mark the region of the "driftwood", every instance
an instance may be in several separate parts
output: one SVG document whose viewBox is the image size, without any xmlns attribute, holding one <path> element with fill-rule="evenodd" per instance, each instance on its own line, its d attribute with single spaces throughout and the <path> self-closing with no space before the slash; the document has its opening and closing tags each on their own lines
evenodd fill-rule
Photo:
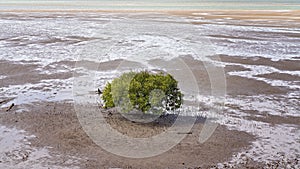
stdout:
<svg viewBox="0 0 300 169">
<path fill-rule="evenodd" d="M 5 111 L 9 111 L 14 107 L 14 103 L 12 103 L 8 109 Z"/>
<path fill-rule="evenodd" d="M 192 132 L 179 132 L 176 134 L 192 134 Z"/>
<path fill-rule="evenodd" d="M 12 99 L 8 99 L 0 101 L 0 105 L 6 103 L 10 101 Z"/>
<path fill-rule="evenodd" d="M 100 95 L 102 94 L 102 91 L 98 88 L 96 92 L 99 96 Z"/>
<path fill-rule="evenodd" d="M 0 105 L 3 104 L 7 103 L 15 98 L 10 98 L 8 99 L 7 99 L 0 101 Z"/>
</svg>

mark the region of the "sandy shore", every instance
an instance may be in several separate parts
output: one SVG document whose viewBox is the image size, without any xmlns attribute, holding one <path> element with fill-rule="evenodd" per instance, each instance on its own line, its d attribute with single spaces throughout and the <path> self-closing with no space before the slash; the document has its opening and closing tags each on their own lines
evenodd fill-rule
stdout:
<svg viewBox="0 0 300 169">
<path fill-rule="evenodd" d="M 128 14 L 151 14 L 151 13 L 171 15 L 189 17 L 201 17 L 205 19 L 219 19 L 238 20 L 253 21 L 257 22 L 270 21 L 274 22 L 279 21 L 286 20 L 294 22 L 299 24 L 300 20 L 300 10 L 187 10 L 183 11 L 177 10 L 71 10 L 73 9 L 67 10 L 54 10 L 56 9 L 50 10 L 19 10 L 0 10 L 1 12 L 6 13 L 71 13 L 69 14 L 76 13 L 106 13 L 117 14 L 115 13 L 123 14 L 121 13 Z M 198 22 L 193 22 L 196 23 Z"/>
<path fill-rule="evenodd" d="M 295 22 L 300 22 L 300 10 L 71 10 L 73 9 L 67 10 L 57 10 L 53 9 L 45 10 L 15 10 L 0 10 L 1 12 L 16 13 L 54 13 L 126 13 L 124 14 L 133 13 L 145 13 L 143 14 L 151 13 L 155 13 L 175 15 L 179 16 L 194 17 L 202 17 L 206 19 L 225 19 L 246 20 L 253 20 L 257 21 L 262 20 L 272 20 L 270 21 L 288 19 Z"/>
</svg>

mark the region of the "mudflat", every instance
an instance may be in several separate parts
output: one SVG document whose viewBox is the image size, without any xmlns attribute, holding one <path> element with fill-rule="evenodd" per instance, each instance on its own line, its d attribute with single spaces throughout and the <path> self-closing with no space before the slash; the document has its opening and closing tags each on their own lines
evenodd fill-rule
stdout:
<svg viewBox="0 0 300 169">
<path fill-rule="evenodd" d="M 100 11 L 85 11 L 85 14 L 61 13 L 54 11 L 40 15 L 32 11 L 23 16 L 21 11 L 2 13 L 6 27 L 14 27 L 9 34 L 1 34 L 2 50 L 0 65 L 0 104 L 1 108 L 0 117 L 0 167 L 29 168 L 147 168 L 250 168 L 299 167 L 299 126 L 300 122 L 299 111 L 299 71 L 300 59 L 294 54 L 298 51 L 299 31 L 297 27 L 299 19 L 299 11 L 264 12 L 258 11 L 249 13 L 241 11 L 192 11 L 156 13 L 144 13 L 140 15 L 130 15 L 124 11 L 117 14 Z M 96 88 L 88 92 L 88 97 L 100 98 L 95 91 L 116 76 L 116 68 L 127 59 L 121 58 L 106 61 L 78 60 L 71 54 L 76 55 L 75 49 L 97 40 L 106 41 L 113 37 L 87 37 L 88 31 L 92 32 L 105 22 L 108 14 L 110 18 L 125 19 L 156 18 L 160 24 L 168 23 L 185 24 L 199 29 L 210 39 L 211 43 L 223 47 L 212 56 L 208 56 L 203 60 L 197 59 L 189 53 L 178 56 L 190 69 L 199 88 L 198 100 L 201 109 L 210 109 L 211 82 L 210 75 L 206 69 L 207 65 L 213 66 L 214 70 L 223 71 L 226 82 L 226 98 L 223 104 L 223 116 L 214 122 L 219 125 L 209 140 L 202 144 L 198 142 L 199 134 L 207 117 L 201 116 L 190 132 L 186 134 L 186 138 L 170 150 L 158 156 L 142 159 L 132 159 L 118 156 L 105 151 L 95 143 L 84 131 L 76 116 L 73 86 L 74 79 L 78 77 L 95 78 L 88 72 L 95 72 Z M 123 118 L 113 111 L 99 108 L 99 114 L 112 112 L 112 116 L 105 116 L 108 123 L 123 134 L 132 137 L 148 137 L 164 131 L 172 124 L 172 119 L 160 119 L 163 123 L 139 124 Z M 146 42 L 150 44 L 155 43 L 154 48 L 165 44 L 157 44 L 155 38 L 162 40 L 161 36 L 153 35 L 143 36 L 133 40 L 124 39 L 117 42 L 132 51 L 141 48 L 134 46 Z M 149 61 L 149 63 L 173 63 L 172 59 L 166 60 L 159 58 Z M 186 18 L 189 22 L 176 22 L 171 19 L 178 16 Z M 80 26 L 55 28 L 67 25 L 62 23 L 89 25 L 85 27 Z M 78 30 L 80 35 L 70 35 L 65 32 Z M 51 23 L 51 30 L 40 23 Z M 26 30 L 20 35 L 24 28 L 32 28 L 32 34 Z M 289 50 L 281 49 L 284 45 L 289 46 Z M 1 32 L 6 32 L 5 27 L 1 27 Z M 121 53 L 112 49 L 113 54 Z M 98 105 L 96 99 L 93 107 Z M 53 36 L 50 32 L 57 31 Z M 181 70 L 175 64 L 174 68 Z"/>
</svg>

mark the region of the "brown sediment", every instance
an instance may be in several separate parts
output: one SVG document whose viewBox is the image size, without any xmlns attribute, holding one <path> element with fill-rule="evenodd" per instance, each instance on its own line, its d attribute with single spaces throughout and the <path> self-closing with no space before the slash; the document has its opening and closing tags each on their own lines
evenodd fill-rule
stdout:
<svg viewBox="0 0 300 169">
<path fill-rule="evenodd" d="M 133 159 L 117 156 L 105 151 L 94 143 L 85 133 L 78 122 L 76 114 L 73 105 L 70 103 L 41 102 L 26 106 L 30 111 L 19 113 L 7 113 L 1 112 L 0 123 L 5 125 L 12 126 L 28 131 L 37 136 L 37 138 L 32 140 L 32 146 L 41 147 L 50 146 L 56 151 L 66 155 L 76 156 L 81 158 L 81 167 L 89 169 L 100 168 L 118 167 L 123 168 L 129 167 L 134 168 L 164 168 L 169 167 L 173 168 L 196 167 L 201 167 L 210 166 L 220 162 L 226 161 L 230 159 L 234 152 L 238 152 L 242 148 L 248 146 L 254 137 L 244 132 L 229 130 L 224 126 L 219 125 L 209 140 L 202 144 L 197 141 L 203 124 L 203 122 L 196 123 L 192 130 L 192 134 L 188 134 L 184 140 L 169 151 L 157 156 L 143 159 Z M 162 129 L 160 125 L 146 125 L 136 124 L 126 120 L 119 120 L 115 119 L 111 121 L 115 125 L 122 126 L 123 132 L 134 134 L 138 132 L 148 132 Z"/>
<path fill-rule="evenodd" d="M 277 112 L 281 115 L 274 115 L 270 114 L 267 112 L 259 112 L 259 110 L 248 110 L 243 109 L 240 106 L 228 103 L 227 105 L 226 103 L 226 107 L 228 107 L 232 110 L 238 110 L 242 112 L 247 113 L 247 116 L 244 117 L 245 119 L 253 121 L 258 121 L 267 123 L 273 125 L 290 124 L 294 125 L 298 125 L 300 122 L 300 117 L 296 116 L 288 115 L 289 111 L 289 109 L 287 108 L 283 111 Z M 274 100 L 276 100 L 275 98 Z M 230 113 L 229 111 L 228 113 Z"/>
<path fill-rule="evenodd" d="M 65 61 L 53 62 L 45 66 L 42 66 L 34 61 L 19 61 L 17 62 L 4 60 L 0 60 L 0 71 L 2 75 L 5 75 L 5 78 L 1 79 L 0 87 L 7 87 L 10 85 L 20 85 L 28 83 L 33 84 L 41 82 L 41 80 L 54 79 L 68 79 L 74 76 L 80 76 L 83 74 L 73 71 L 75 67 L 79 68 L 81 67 L 85 68 L 89 70 L 95 70 L 104 71 L 113 70 L 117 69 L 120 65 L 124 64 L 133 65 L 138 64 L 138 63 L 126 61 L 119 59 L 115 60 L 106 62 L 100 62 L 102 63 L 84 60 L 80 61 Z M 65 70 L 65 72 L 54 72 L 58 70 Z M 55 71 L 50 74 L 44 71 Z M 68 66 L 67 70 L 64 66 Z"/>
<path fill-rule="evenodd" d="M 39 64 L 29 62 L 29 63 L 23 61 L 21 62 L 15 62 L 2 60 L 1 62 L 0 60 L 0 72 L 6 76 L 5 78 L 1 80 L 0 86 L 2 87 L 6 87 L 10 85 L 20 85 L 28 83 L 32 84 L 40 82 L 41 80 L 52 79 L 67 79 L 72 77 L 73 75 L 71 71 L 60 73 L 44 74 L 40 71 L 36 69 L 41 68 Z M 44 69 L 47 70 L 51 70 L 49 69 Z M 53 67 L 52 70 L 54 69 L 55 70 Z"/>
<path fill-rule="evenodd" d="M 243 67 L 244 66 L 236 65 L 226 65 L 224 69 L 226 73 L 230 72 L 243 71 L 250 71 L 251 69 Z"/>
<path fill-rule="evenodd" d="M 228 75 L 228 72 L 237 71 L 245 71 L 249 69 L 239 66 L 234 65 L 232 66 L 227 66 L 224 68 L 216 66 L 215 67 L 214 65 L 214 70 L 220 69 L 220 72 L 224 71 L 224 75 L 226 82 L 226 93 L 233 96 L 240 95 L 248 95 L 271 94 L 285 94 L 290 90 L 284 87 L 271 86 L 271 85 L 266 83 L 266 82 L 261 81 L 238 76 L 234 76 Z M 187 65 L 191 68 L 196 79 L 198 83 L 200 92 L 202 94 L 206 94 L 212 92 L 210 78 L 204 64 L 206 63 L 198 60 L 194 60 L 193 58 L 189 57 L 184 57 L 184 60 Z M 238 62 L 236 59 L 236 63 L 240 63 L 244 61 Z M 213 65 L 210 64 L 210 66 L 213 66 Z"/>
<path fill-rule="evenodd" d="M 294 75 L 283 73 L 274 72 L 274 73 L 263 74 L 257 75 L 255 76 L 257 77 L 261 77 L 269 79 L 278 80 L 288 81 L 292 81 L 300 83 L 300 76 Z"/>
<path fill-rule="evenodd" d="M 113 60 L 104 62 L 97 62 L 82 60 L 84 61 L 77 61 L 76 63 L 75 61 L 77 69 L 79 67 L 83 67 L 89 70 L 97 70 L 102 71 L 117 70 L 122 68 L 122 66 L 130 66 L 134 67 L 136 66 L 140 66 L 140 63 L 131 61 L 127 61 L 122 59 L 115 59 L 117 60 Z"/>
<path fill-rule="evenodd" d="M 227 94 L 235 96 L 238 95 L 250 95 L 248 96 L 254 95 L 258 95 L 263 94 L 267 95 L 280 94 L 285 94 L 289 92 L 290 90 L 289 88 L 283 87 L 272 86 L 266 83 L 267 82 L 259 81 L 254 79 L 250 79 L 238 76 L 227 76 Z"/>
<path fill-rule="evenodd" d="M 273 67 L 278 69 L 281 70 L 295 71 L 300 70 L 300 61 L 298 60 L 283 60 L 273 61 L 269 58 L 264 58 L 259 56 L 248 58 L 250 57 L 233 56 L 219 55 L 218 57 L 220 58 L 222 62 L 233 63 L 238 63 L 248 65 L 260 65 Z M 215 57 L 210 57 L 213 59 L 215 59 Z"/>
<path fill-rule="evenodd" d="M 259 121 L 271 124 L 272 125 L 291 124 L 289 125 L 299 125 L 300 121 L 300 117 L 288 116 L 284 116 L 285 113 L 283 111 L 282 115 L 273 115 L 267 114 L 260 116 L 247 116 L 246 119 L 255 121 Z M 253 114 L 255 114 L 254 112 Z"/>
</svg>

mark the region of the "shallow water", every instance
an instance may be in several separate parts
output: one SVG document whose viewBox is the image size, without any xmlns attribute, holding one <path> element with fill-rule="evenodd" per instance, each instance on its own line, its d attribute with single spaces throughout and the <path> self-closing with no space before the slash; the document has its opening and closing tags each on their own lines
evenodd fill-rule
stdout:
<svg viewBox="0 0 300 169">
<path fill-rule="evenodd" d="M 4 126 L 0 126 L 0 158 L 1 162 L 0 164 L 0 168 L 12 168 L 16 169 L 33 168 L 45 169 L 52 168 L 63 169 L 67 169 L 70 167 L 66 167 L 55 165 L 54 161 L 53 156 L 49 154 L 49 147 L 41 148 L 35 148 L 31 147 L 30 139 L 37 138 L 33 135 L 29 135 L 25 131 L 14 128 L 8 128 Z M 79 168 L 76 165 L 69 168 Z"/>
<path fill-rule="evenodd" d="M 36 9 L 40 10 L 55 9 L 75 9 L 84 10 L 88 9 L 121 10 L 135 9 L 136 10 L 242 10 L 295 10 L 299 10 L 300 6 L 299 1 L 295 0 L 233 0 L 184 0 L 167 0 L 163 1 L 153 0 L 143 0 L 145 1 L 129 0 L 122 1 L 114 0 L 78 0 L 74 1 L 66 0 L 56 1 L 34 0 L 18 0 L 10 1 L 0 0 L 1 7 L 0 9 L 8 10 L 6 9 L 25 9 L 29 10 Z"/>
</svg>

